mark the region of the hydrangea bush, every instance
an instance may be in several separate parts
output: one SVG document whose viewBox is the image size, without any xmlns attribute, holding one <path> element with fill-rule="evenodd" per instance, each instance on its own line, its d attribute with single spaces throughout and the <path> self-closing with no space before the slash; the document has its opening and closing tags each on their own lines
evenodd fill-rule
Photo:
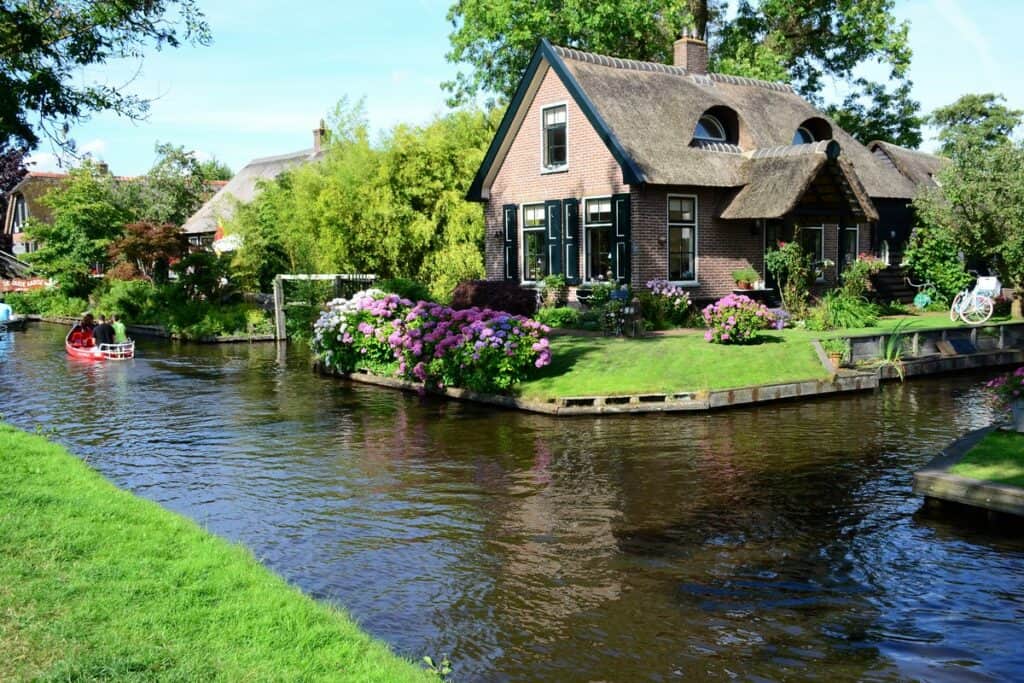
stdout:
<svg viewBox="0 0 1024 683">
<path fill-rule="evenodd" d="M 774 322 L 767 307 L 743 295 L 731 294 L 702 309 L 702 315 L 707 329 L 704 336 L 707 342 L 727 344 L 741 344 L 751 342 L 757 337 L 757 333 Z"/>
<path fill-rule="evenodd" d="M 688 292 L 666 280 L 656 279 L 647 282 L 646 287 L 651 292 L 650 304 L 658 308 L 657 317 L 666 319 L 675 325 L 685 324 L 691 300 Z"/>
<path fill-rule="evenodd" d="M 488 309 L 474 308 L 459 310 L 428 301 L 412 302 L 378 290 L 365 290 L 348 299 L 337 299 L 331 302 L 314 327 L 313 349 L 325 365 L 341 372 L 368 370 L 378 374 L 391 375 L 437 387 L 454 386 L 485 392 L 506 391 L 523 379 L 530 368 L 547 366 L 551 359 L 549 343 L 545 335 L 549 328 L 531 319 Z"/>
</svg>

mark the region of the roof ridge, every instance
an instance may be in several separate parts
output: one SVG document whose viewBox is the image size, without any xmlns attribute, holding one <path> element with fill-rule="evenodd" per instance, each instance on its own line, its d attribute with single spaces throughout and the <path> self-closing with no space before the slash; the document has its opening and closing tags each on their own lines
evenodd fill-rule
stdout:
<svg viewBox="0 0 1024 683">
<path fill-rule="evenodd" d="M 829 145 L 833 140 L 823 140 L 811 143 L 794 144 L 752 149 L 743 154 L 750 159 L 759 159 L 775 157 L 787 157 L 814 154 L 827 154 Z"/>
<path fill-rule="evenodd" d="M 691 77 L 695 82 L 711 85 L 715 82 L 719 82 L 737 85 L 760 87 L 780 92 L 795 92 L 788 84 L 766 81 L 752 78 L 715 73 L 700 74 L 692 72 L 683 67 L 653 62 L 621 58 L 598 54 L 562 46 L 552 45 L 553 50 L 562 57 L 588 63 L 617 68 L 648 72 L 661 73 Z"/>
<path fill-rule="evenodd" d="M 287 153 L 251 159 L 246 165 L 246 166 L 271 162 L 294 158 L 311 157 L 315 155 L 315 151 L 314 148 L 308 148 L 303 150 Z"/>
</svg>

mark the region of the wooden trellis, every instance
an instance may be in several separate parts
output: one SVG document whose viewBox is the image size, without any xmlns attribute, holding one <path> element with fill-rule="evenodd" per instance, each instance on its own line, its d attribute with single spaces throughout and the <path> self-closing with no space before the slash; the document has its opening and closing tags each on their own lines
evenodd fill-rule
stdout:
<svg viewBox="0 0 1024 683">
<path fill-rule="evenodd" d="M 280 340 L 286 339 L 285 311 L 286 302 L 284 288 L 284 281 L 333 281 L 334 287 L 334 296 L 338 297 L 346 293 L 346 288 L 350 288 L 354 285 L 361 289 L 372 285 L 378 277 L 373 274 L 280 274 L 275 277 L 273 287 L 275 332 L 275 339 Z"/>
</svg>

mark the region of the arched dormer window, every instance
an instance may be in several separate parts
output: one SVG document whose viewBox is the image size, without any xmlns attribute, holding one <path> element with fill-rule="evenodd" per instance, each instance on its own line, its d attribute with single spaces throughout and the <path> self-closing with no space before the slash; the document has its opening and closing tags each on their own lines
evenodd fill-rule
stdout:
<svg viewBox="0 0 1024 683">
<path fill-rule="evenodd" d="M 793 145 L 804 144 L 810 144 L 816 141 L 813 135 L 806 127 L 799 126 L 795 134 L 793 140 Z"/>
<path fill-rule="evenodd" d="M 706 143 L 712 143 L 734 145 L 738 144 L 739 132 L 739 118 L 734 110 L 724 106 L 714 106 L 707 110 L 700 116 L 695 127 L 691 144 L 700 145 Z"/>
<path fill-rule="evenodd" d="M 694 132 L 694 139 L 711 142 L 727 142 L 727 135 L 724 127 L 717 117 L 709 114 L 706 114 L 700 117 Z"/>
<path fill-rule="evenodd" d="M 811 144 L 819 141 L 832 139 L 832 129 L 828 122 L 821 118 L 816 117 L 805 120 L 796 130 L 793 139 L 792 144 L 796 145 L 801 144 Z"/>
</svg>

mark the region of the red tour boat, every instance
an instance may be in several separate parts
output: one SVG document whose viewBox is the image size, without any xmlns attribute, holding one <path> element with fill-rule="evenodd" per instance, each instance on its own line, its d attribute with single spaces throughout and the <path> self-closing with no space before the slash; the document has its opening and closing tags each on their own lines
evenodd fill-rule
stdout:
<svg viewBox="0 0 1024 683">
<path fill-rule="evenodd" d="M 81 335 L 77 339 L 72 339 L 78 328 L 71 329 L 66 338 L 65 343 L 67 353 L 70 357 L 82 360 L 96 361 L 109 360 L 127 360 L 134 358 L 134 341 L 129 339 L 126 343 L 114 344 L 95 344 L 91 334 Z"/>
</svg>

